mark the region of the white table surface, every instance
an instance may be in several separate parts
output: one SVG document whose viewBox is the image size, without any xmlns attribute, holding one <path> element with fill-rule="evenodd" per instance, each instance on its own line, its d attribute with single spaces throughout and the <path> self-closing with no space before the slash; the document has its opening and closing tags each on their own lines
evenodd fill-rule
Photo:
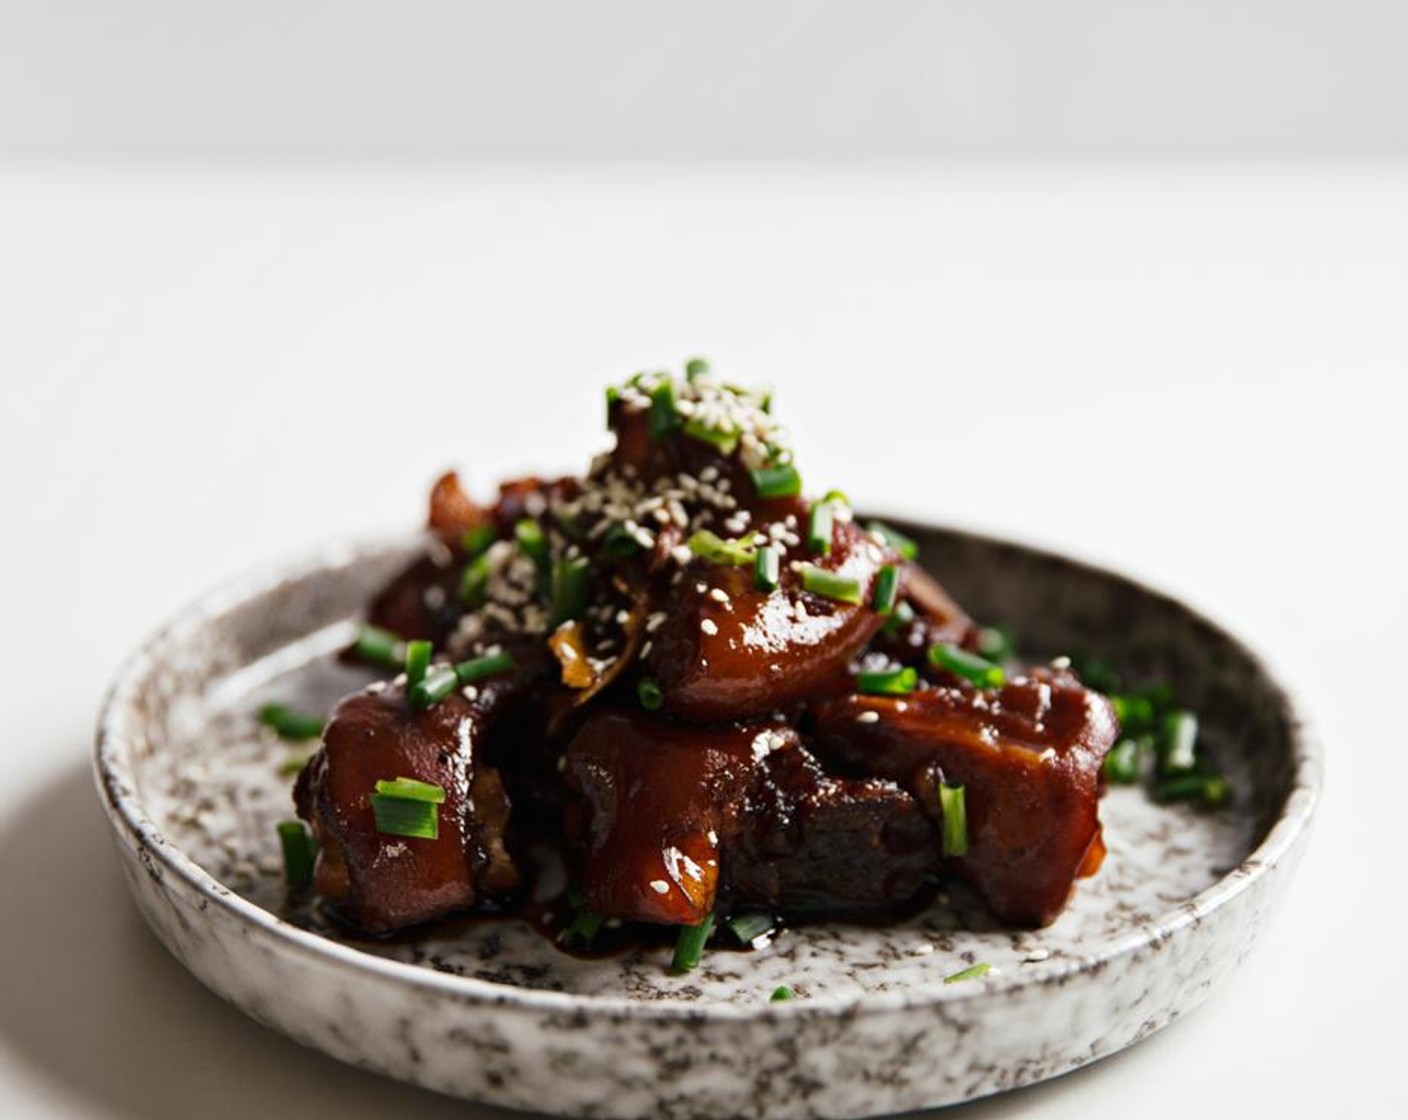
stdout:
<svg viewBox="0 0 1408 1120">
<path fill-rule="evenodd" d="M 1054 1083 L 959 1110 L 964 1117 L 1185 1117 L 1189 1115 L 1404 1115 L 1403 1014 L 1408 985 L 1401 825 L 1408 768 L 1396 666 L 1408 612 L 1405 590 L 1405 373 L 1408 369 L 1408 165 L 1017 165 L 717 168 L 128 164 L 99 160 L 0 164 L 0 594 L 4 598 L 0 722 L 0 1117 L 231 1118 L 328 1115 L 346 1120 L 499 1115 L 340 1066 L 250 1022 L 191 980 L 147 933 L 125 897 L 86 768 L 94 712 L 113 668 L 168 612 L 246 566 L 325 538 L 416 522 L 433 473 L 457 462 L 481 488 L 510 471 L 577 467 L 600 443 L 602 381 L 703 351 L 737 377 L 773 382 L 809 479 L 867 502 L 1036 540 L 1121 567 L 1190 597 L 1264 649 L 1304 690 L 1328 746 L 1329 784 L 1309 853 L 1286 903 L 1248 964 L 1201 1011 L 1124 1054 Z"/>
</svg>

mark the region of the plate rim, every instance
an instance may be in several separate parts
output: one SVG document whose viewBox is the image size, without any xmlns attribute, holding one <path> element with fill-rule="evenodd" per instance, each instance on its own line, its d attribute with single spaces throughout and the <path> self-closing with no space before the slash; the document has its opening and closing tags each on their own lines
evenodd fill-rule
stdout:
<svg viewBox="0 0 1408 1120">
<path fill-rule="evenodd" d="M 250 568 L 188 602 L 148 635 L 121 664 L 99 709 L 92 762 L 95 784 L 111 826 L 122 843 L 138 852 L 146 850 L 187 889 L 287 947 L 387 980 L 470 1002 L 548 1013 L 579 1013 L 677 1021 L 743 1021 L 765 1016 L 810 1018 L 883 1014 L 983 999 L 1064 982 L 1069 976 L 1098 972 L 1119 959 L 1166 940 L 1241 895 L 1273 870 L 1307 833 L 1322 792 L 1324 760 L 1320 736 L 1303 702 L 1267 654 L 1190 601 L 1104 564 L 1015 537 L 909 516 L 867 512 L 866 516 L 1031 553 L 1125 585 L 1181 611 L 1238 650 L 1270 683 L 1287 719 L 1291 774 L 1286 799 L 1259 844 L 1218 880 L 1183 902 L 1120 934 L 1093 944 L 1094 954 L 1052 959 L 962 985 L 939 984 L 911 990 L 821 995 L 807 999 L 752 1005 L 663 997 L 651 1000 L 511 986 L 378 956 L 301 929 L 223 885 L 168 838 L 143 805 L 131 773 L 127 702 L 150 669 L 153 650 L 179 631 L 205 623 L 249 599 L 317 571 L 400 550 L 409 554 L 424 533 L 386 532 L 333 539 Z"/>
</svg>

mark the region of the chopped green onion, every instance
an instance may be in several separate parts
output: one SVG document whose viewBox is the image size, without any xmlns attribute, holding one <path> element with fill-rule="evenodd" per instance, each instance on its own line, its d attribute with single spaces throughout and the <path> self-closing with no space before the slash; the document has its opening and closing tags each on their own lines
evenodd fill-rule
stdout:
<svg viewBox="0 0 1408 1120">
<path fill-rule="evenodd" d="M 540 523 L 532 519 L 525 518 L 518 521 L 515 526 L 515 538 L 521 550 L 534 561 L 540 572 L 547 571 L 550 559 L 547 540 Z"/>
<path fill-rule="evenodd" d="M 387 668 L 401 668 L 404 663 L 405 649 L 404 644 L 399 637 L 387 630 L 369 625 L 359 626 L 354 653 L 361 660 Z"/>
<path fill-rule="evenodd" d="M 376 830 L 384 834 L 423 839 L 438 839 L 438 803 L 431 801 L 373 793 L 369 797 L 373 810 Z"/>
<path fill-rule="evenodd" d="M 491 572 L 488 554 L 484 553 L 475 558 L 464 568 L 461 578 L 459 590 L 460 600 L 469 606 L 476 607 L 482 605 L 486 597 Z"/>
<path fill-rule="evenodd" d="M 375 793 L 387 797 L 441 804 L 446 800 L 446 792 L 442 787 L 415 779 L 400 777 L 390 780 L 378 780 L 375 784 Z"/>
<path fill-rule="evenodd" d="M 950 984 L 984 977 L 993 969 L 990 963 L 980 962 L 950 975 L 944 978 L 943 983 Z"/>
<path fill-rule="evenodd" d="M 1130 734 L 1137 733 L 1150 729 L 1154 724 L 1154 707 L 1149 697 L 1141 694 L 1113 694 L 1109 697 L 1123 731 Z"/>
<path fill-rule="evenodd" d="M 780 985 L 772 991 L 769 997 L 769 1002 L 782 1002 L 792 1000 L 796 998 L 795 993 L 788 985 Z"/>
<path fill-rule="evenodd" d="M 866 526 L 867 530 L 884 545 L 895 550 L 906 560 L 912 561 L 917 558 L 919 549 L 917 543 L 899 531 L 879 521 L 871 521 Z"/>
<path fill-rule="evenodd" d="M 326 722 L 322 717 L 297 711 L 277 703 L 271 703 L 262 707 L 259 712 L 259 721 L 269 727 L 281 738 L 287 741 L 296 742 L 304 741 L 318 737 L 323 731 Z"/>
<path fill-rule="evenodd" d="M 485 522 L 465 530 L 461 538 L 461 548 L 469 557 L 475 557 L 483 553 L 496 540 L 497 534 L 495 527 L 492 523 Z"/>
<path fill-rule="evenodd" d="M 741 945 L 750 945 L 754 940 L 771 932 L 776 926 L 776 921 L 770 914 L 759 912 L 751 912 L 732 916 L 725 922 L 729 931 Z"/>
<path fill-rule="evenodd" d="M 460 683 L 455 669 L 448 666 L 440 666 L 429 672 L 423 680 L 408 688 L 407 697 L 410 704 L 415 710 L 425 710 L 445 699 Z"/>
<path fill-rule="evenodd" d="M 602 541 L 602 554 L 609 559 L 618 560 L 629 558 L 642 550 L 642 545 L 633 533 L 618 523 L 611 526 L 604 535 Z"/>
<path fill-rule="evenodd" d="M 652 438 L 658 440 L 666 437 L 676 428 L 678 421 L 673 380 L 665 378 L 651 391 L 650 434 Z"/>
<path fill-rule="evenodd" d="M 800 570 L 803 588 L 807 591 L 838 601 L 855 604 L 862 603 L 862 587 L 858 580 L 809 564 L 803 564 Z"/>
<path fill-rule="evenodd" d="M 1005 683 L 1005 672 L 1000 666 L 951 644 L 939 643 L 930 647 L 928 654 L 930 663 L 968 680 L 980 688 L 987 689 L 999 688 Z"/>
<path fill-rule="evenodd" d="M 578 941 L 585 948 L 590 948 L 604 921 L 604 916 L 579 905 L 575 911 L 571 924 L 564 929 L 562 936 L 566 939 Z"/>
<path fill-rule="evenodd" d="M 898 569 L 892 565 L 883 565 L 877 574 L 872 597 L 872 608 L 881 615 L 889 615 L 894 610 L 898 591 Z"/>
<path fill-rule="evenodd" d="M 891 637 L 898 633 L 905 626 L 913 622 L 916 616 L 914 610 L 908 602 L 901 600 L 895 606 L 893 612 L 887 619 L 881 629 L 881 635 Z"/>
<path fill-rule="evenodd" d="M 1225 778 L 1219 775 L 1190 773 L 1156 783 L 1153 790 L 1154 799 L 1163 802 L 1198 800 L 1210 807 L 1216 807 L 1227 803 L 1231 797 L 1231 789 Z"/>
<path fill-rule="evenodd" d="M 1011 629 L 1001 626 L 981 628 L 978 633 L 978 644 L 980 655 L 995 663 L 1000 664 L 1014 658 L 1016 651 L 1016 641 Z"/>
<path fill-rule="evenodd" d="M 714 927 L 714 915 L 710 913 L 696 926 L 681 926 L 672 959 L 671 970 L 676 973 L 684 973 L 690 971 L 699 964 L 706 943 Z"/>
<path fill-rule="evenodd" d="M 607 428 L 611 428 L 612 412 L 614 407 L 619 399 L 620 393 L 618 388 L 614 386 L 608 386 L 605 392 L 606 410 Z"/>
<path fill-rule="evenodd" d="M 848 507 L 851 505 L 849 499 L 845 493 L 837 489 L 833 489 L 828 491 L 822 499 L 823 502 L 829 504 L 839 504 Z"/>
<path fill-rule="evenodd" d="M 581 557 L 573 559 L 562 558 L 554 563 L 552 571 L 552 600 L 550 624 L 555 627 L 565 621 L 578 618 L 586 611 L 589 600 L 591 569 L 587 560 Z"/>
<path fill-rule="evenodd" d="M 834 514 L 833 507 L 828 501 L 813 503 L 809 511 L 807 529 L 807 548 L 822 555 L 830 555 L 834 532 Z"/>
<path fill-rule="evenodd" d="M 701 376 L 707 375 L 711 369 L 708 361 L 700 356 L 688 360 L 685 364 L 685 371 L 687 379 L 692 382 Z"/>
<path fill-rule="evenodd" d="M 692 417 L 682 426 L 685 435 L 715 447 L 723 456 L 731 455 L 737 447 L 741 435 L 735 428 L 719 428 L 711 427 L 702 421 Z"/>
<path fill-rule="evenodd" d="M 278 769 L 279 775 L 285 777 L 293 776 L 301 772 L 312 758 L 312 754 L 291 755 L 280 763 Z"/>
<path fill-rule="evenodd" d="M 1165 720 L 1163 749 L 1160 753 L 1159 768 L 1161 775 L 1168 776 L 1192 771 L 1196 766 L 1196 744 L 1198 732 L 1197 718 L 1191 711 L 1179 710 L 1168 715 Z"/>
<path fill-rule="evenodd" d="M 758 548 L 756 555 L 754 582 L 757 589 L 763 591 L 774 591 L 779 585 L 781 565 L 781 555 L 775 546 L 768 545 Z"/>
<path fill-rule="evenodd" d="M 405 668 L 408 687 L 413 687 L 423 681 L 429 668 L 433 652 L 433 644 L 428 640 L 414 640 L 407 643 Z"/>
<path fill-rule="evenodd" d="M 317 845 L 314 837 L 301 820 L 282 821 L 276 826 L 283 856 L 285 879 L 288 890 L 292 892 L 302 891 L 312 884 Z"/>
<path fill-rule="evenodd" d="M 1108 781 L 1117 784 L 1133 784 L 1138 780 L 1139 774 L 1138 756 L 1139 752 L 1137 740 L 1130 738 L 1124 738 L 1114 745 L 1104 760 L 1104 773 Z"/>
<path fill-rule="evenodd" d="M 1085 654 L 1076 654 L 1071 657 L 1072 667 L 1079 679 L 1090 689 L 1108 694 L 1120 691 L 1121 685 L 1121 676 L 1111 663 L 1101 658 Z"/>
<path fill-rule="evenodd" d="M 688 539 L 687 546 L 692 554 L 716 565 L 741 565 L 753 562 L 755 558 L 755 551 L 753 547 L 740 541 L 723 539 L 708 530 L 698 530 Z"/>
<path fill-rule="evenodd" d="M 795 496 L 801 493 L 801 478 L 795 467 L 791 463 L 749 471 L 758 497 L 764 499 L 770 499 Z"/>
<path fill-rule="evenodd" d="M 637 696 L 642 707 L 647 711 L 657 711 L 662 707 L 664 700 L 664 694 L 657 682 L 650 678 L 644 678 L 637 684 Z"/>
<path fill-rule="evenodd" d="M 501 650 L 495 653 L 484 655 L 458 663 L 453 669 L 459 685 L 468 685 L 483 679 L 512 669 L 516 663 L 512 655 L 506 651 Z"/>
<path fill-rule="evenodd" d="M 857 689 L 861 694 L 876 695 L 905 695 L 913 692 L 917 683 L 917 671 L 910 666 L 885 670 L 863 671 L 857 675 Z"/>
<path fill-rule="evenodd" d="M 969 846 L 966 817 L 966 805 L 965 790 L 963 786 L 951 786 L 941 783 L 939 790 L 942 816 L 942 855 L 947 856 L 960 857 L 967 854 Z"/>
</svg>

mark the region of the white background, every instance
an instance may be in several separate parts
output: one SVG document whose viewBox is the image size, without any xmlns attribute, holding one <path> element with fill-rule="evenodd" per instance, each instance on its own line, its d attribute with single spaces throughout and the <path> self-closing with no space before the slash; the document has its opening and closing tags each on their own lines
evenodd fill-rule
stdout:
<svg viewBox="0 0 1408 1120">
<path fill-rule="evenodd" d="M 481 8 L 304 6 L 195 17 L 176 4 L 0 6 L 0 681 L 0 1117 L 246 1118 L 255 1115 L 460 1117 L 491 1114 L 336 1065 L 255 1025 L 204 991 L 146 933 L 125 897 L 85 767 L 95 708 L 116 665 L 166 614 L 248 566 L 330 537 L 417 523 L 427 481 L 453 463 L 481 488 L 514 471 L 577 468 L 600 444 L 602 382 L 703 351 L 732 376 L 771 383 L 816 487 L 843 486 L 856 501 L 1027 538 L 1117 566 L 1189 597 L 1259 645 L 1303 692 L 1327 743 L 1329 784 L 1306 862 L 1256 954 L 1202 1011 L 1121 1056 L 1053 1084 L 959 1110 L 961 1117 L 1404 1114 L 1402 820 L 1408 755 L 1395 676 L 1408 617 L 1403 379 L 1408 350 L 1408 197 L 1400 4 L 1155 5 L 1142 21 L 1113 5 L 986 5 L 764 6 L 731 35 L 687 5 L 603 5 L 601 19 L 524 7 L 542 22 Z"/>
</svg>

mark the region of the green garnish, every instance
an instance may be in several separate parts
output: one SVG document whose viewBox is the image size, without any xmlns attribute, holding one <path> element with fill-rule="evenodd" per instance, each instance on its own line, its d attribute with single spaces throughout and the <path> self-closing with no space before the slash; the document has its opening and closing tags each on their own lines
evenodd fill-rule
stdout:
<svg viewBox="0 0 1408 1120">
<path fill-rule="evenodd" d="M 966 807 L 965 790 L 963 786 L 951 786 L 941 783 L 939 790 L 942 819 L 942 854 L 946 856 L 961 857 L 967 854 L 969 846 L 966 817 Z"/>
<path fill-rule="evenodd" d="M 681 926 L 671 964 L 671 970 L 678 974 L 689 972 L 699 964 L 706 943 L 714 927 L 714 914 L 709 914 L 696 926 Z"/>
<path fill-rule="evenodd" d="M 898 569 L 892 565 L 883 565 L 877 574 L 872 596 L 872 608 L 881 615 L 890 615 L 895 608 L 898 589 Z"/>
<path fill-rule="evenodd" d="M 822 555 L 830 555 L 834 532 L 834 512 L 832 504 L 827 501 L 813 503 L 809 510 L 807 529 L 807 545 L 809 549 Z"/>
<path fill-rule="evenodd" d="M 937 643 L 929 648 L 928 657 L 930 663 L 961 677 L 984 689 L 1000 688 L 1005 683 L 1005 673 L 1001 666 L 951 644 Z"/>
<path fill-rule="evenodd" d="M 278 767 L 278 774 L 283 777 L 294 776 L 303 770 L 313 756 L 308 754 L 290 756 L 282 761 Z"/>
<path fill-rule="evenodd" d="M 603 536 L 601 550 L 607 559 L 618 560 L 629 558 L 642 550 L 642 545 L 635 535 L 622 524 L 613 524 Z"/>
<path fill-rule="evenodd" d="M 858 692 L 870 695 L 905 695 L 913 692 L 917 684 L 917 671 L 910 666 L 883 670 L 863 671 L 857 674 L 856 682 Z"/>
<path fill-rule="evenodd" d="M 608 386 L 605 391 L 606 413 L 607 426 L 610 430 L 613 409 L 619 399 L 619 389 L 615 386 Z"/>
<path fill-rule="evenodd" d="M 915 613 L 909 602 L 901 600 L 895 605 L 894 609 L 881 628 L 881 634 L 887 637 L 895 635 L 905 626 L 914 621 Z"/>
<path fill-rule="evenodd" d="M 1131 734 L 1151 730 L 1155 722 L 1155 710 L 1151 698 L 1142 694 L 1114 694 L 1109 697 L 1123 731 Z"/>
<path fill-rule="evenodd" d="M 1177 775 L 1193 771 L 1197 766 L 1196 749 L 1198 730 L 1197 718 L 1191 711 L 1177 710 L 1166 716 L 1163 729 L 1164 737 L 1159 757 L 1159 771 L 1162 776 Z"/>
<path fill-rule="evenodd" d="M 751 912 L 731 916 L 726 922 L 726 927 L 741 945 L 750 945 L 754 940 L 771 932 L 776 926 L 776 922 L 772 915 L 760 912 Z"/>
<path fill-rule="evenodd" d="M 882 544 L 895 550 L 906 560 L 912 561 L 916 559 L 919 551 L 917 543 L 899 531 L 879 521 L 871 521 L 866 526 L 867 530 L 874 536 L 879 539 Z"/>
<path fill-rule="evenodd" d="M 780 1002 L 792 1000 L 796 998 L 795 993 L 788 985 L 780 985 L 772 991 L 769 997 L 769 1002 Z"/>
<path fill-rule="evenodd" d="M 317 845 L 311 833 L 301 820 L 282 821 L 276 826 L 282 852 L 287 889 L 291 892 L 302 891 L 312 884 Z"/>
<path fill-rule="evenodd" d="M 259 712 L 259 721 L 269 727 L 282 739 L 293 742 L 300 742 L 315 738 L 322 734 L 326 722 L 322 717 L 297 711 L 282 704 L 270 703 L 262 707 Z"/>
<path fill-rule="evenodd" d="M 801 493 L 801 477 L 792 464 L 784 464 L 779 466 L 767 467 L 750 471 L 749 473 L 758 497 L 764 499 L 770 499 L 795 496 Z"/>
<path fill-rule="evenodd" d="M 644 678 L 637 684 L 637 696 L 642 707 L 647 711 L 657 711 L 662 707 L 664 700 L 664 694 L 657 682 L 650 678 Z"/>
<path fill-rule="evenodd" d="M 512 655 L 506 651 L 501 651 L 483 655 L 456 664 L 453 670 L 459 685 L 468 685 L 483 679 L 512 669 L 516 663 Z"/>
<path fill-rule="evenodd" d="M 1156 783 L 1153 789 L 1153 797 L 1160 802 L 1198 800 L 1208 807 L 1216 807 L 1226 804 L 1231 798 L 1231 789 L 1224 777 L 1217 775 L 1190 773 Z"/>
<path fill-rule="evenodd" d="M 425 711 L 447 697 L 460 683 L 455 669 L 442 665 L 428 672 L 424 679 L 407 689 L 407 698 L 412 708 Z"/>
<path fill-rule="evenodd" d="M 554 628 L 565 621 L 578 618 L 585 612 L 589 601 L 591 569 L 587 560 L 581 557 L 573 559 L 564 558 L 554 562 L 552 570 L 551 593 L 552 598 L 550 624 Z"/>
<path fill-rule="evenodd" d="M 665 378 L 650 393 L 651 402 L 649 427 L 651 438 L 658 440 L 664 438 L 674 431 L 678 423 L 673 380 Z"/>
<path fill-rule="evenodd" d="M 1139 744 L 1134 738 L 1124 738 L 1115 744 L 1104 760 L 1104 773 L 1108 781 L 1115 784 L 1132 784 L 1138 781 L 1139 773 Z"/>
<path fill-rule="evenodd" d="M 944 978 L 943 983 L 950 984 L 985 977 L 992 969 L 992 965 L 985 962 L 980 962 Z"/>
<path fill-rule="evenodd" d="M 740 436 L 738 431 L 732 428 L 714 428 L 695 418 L 691 418 L 684 424 L 683 429 L 685 435 L 715 447 L 724 456 L 730 455 L 737 447 Z"/>
<path fill-rule="evenodd" d="M 369 798 L 373 809 L 376 830 L 383 834 L 422 839 L 438 839 L 438 806 L 437 802 L 372 793 Z"/>
<path fill-rule="evenodd" d="M 462 571 L 459 589 L 459 595 L 462 602 L 471 607 L 481 606 L 485 600 L 491 572 L 488 554 L 484 553 L 471 560 Z"/>
<path fill-rule="evenodd" d="M 366 662 L 388 668 L 400 669 L 404 663 L 405 645 L 399 637 L 387 630 L 364 623 L 358 630 L 354 651 L 358 658 Z"/>
<path fill-rule="evenodd" d="M 579 906 L 575 910 L 572 922 L 563 931 L 563 938 L 579 941 L 584 948 L 590 948 L 604 921 L 604 915 Z"/>
<path fill-rule="evenodd" d="M 686 544 L 692 554 L 716 565 L 741 565 L 754 562 L 756 553 L 753 547 L 741 541 L 723 539 L 708 530 L 700 530 L 691 535 Z"/>
<path fill-rule="evenodd" d="M 407 685 L 412 688 L 423 681 L 429 668 L 433 652 L 433 644 L 428 640 L 414 640 L 407 642 L 405 668 L 407 676 Z"/>
<path fill-rule="evenodd" d="M 1001 664 L 1015 657 L 1016 647 L 1015 637 L 1010 628 L 999 626 L 981 628 L 978 633 L 978 651 L 985 658 L 997 664 Z"/>
<path fill-rule="evenodd" d="M 769 545 L 757 548 L 755 562 L 754 584 L 759 591 L 771 591 L 777 588 L 780 580 L 781 556 L 776 547 Z"/>
<path fill-rule="evenodd" d="M 385 797 L 439 804 L 443 804 L 446 799 L 446 792 L 442 787 L 415 779 L 399 777 L 398 778 L 378 780 L 375 784 L 375 793 Z"/>
<path fill-rule="evenodd" d="M 514 532 L 516 540 L 522 552 L 532 559 L 541 575 L 549 570 L 550 560 L 548 542 L 541 526 L 537 521 L 525 517 L 516 523 Z"/>
<path fill-rule="evenodd" d="M 858 580 L 809 564 L 803 564 L 800 569 L 803 588 L 807 591 L 838 601 L 854 604 L 862 603 L 862 587 Z"/>
<path fill-rule="evenodd" d="M 685 371 L 687 379 L 692 382 L 701 376 L 707 375 L 710 370 L 710 364 L 705 358 L 696 357 L 688 360 L 685 364 Z"/>
<path fill-rule="evenodd" d="M 486 522 L 472 527 L 464 531 L 461 538 L 461 548 L 470 557 L 476 557 L 484 552 L 496 540 L 497 534 L 493 524 Z"/>
<path fill-rule="evenodd" d="M 1098 657 L 1082 653 L 1073 655 L 1071 659 L 1072 667 L 1079 679 L 1090 689 L 1107 694 L 1119 692 L 1122 684 L 1121 675 L 1110 662 Z"/>
</svg>

